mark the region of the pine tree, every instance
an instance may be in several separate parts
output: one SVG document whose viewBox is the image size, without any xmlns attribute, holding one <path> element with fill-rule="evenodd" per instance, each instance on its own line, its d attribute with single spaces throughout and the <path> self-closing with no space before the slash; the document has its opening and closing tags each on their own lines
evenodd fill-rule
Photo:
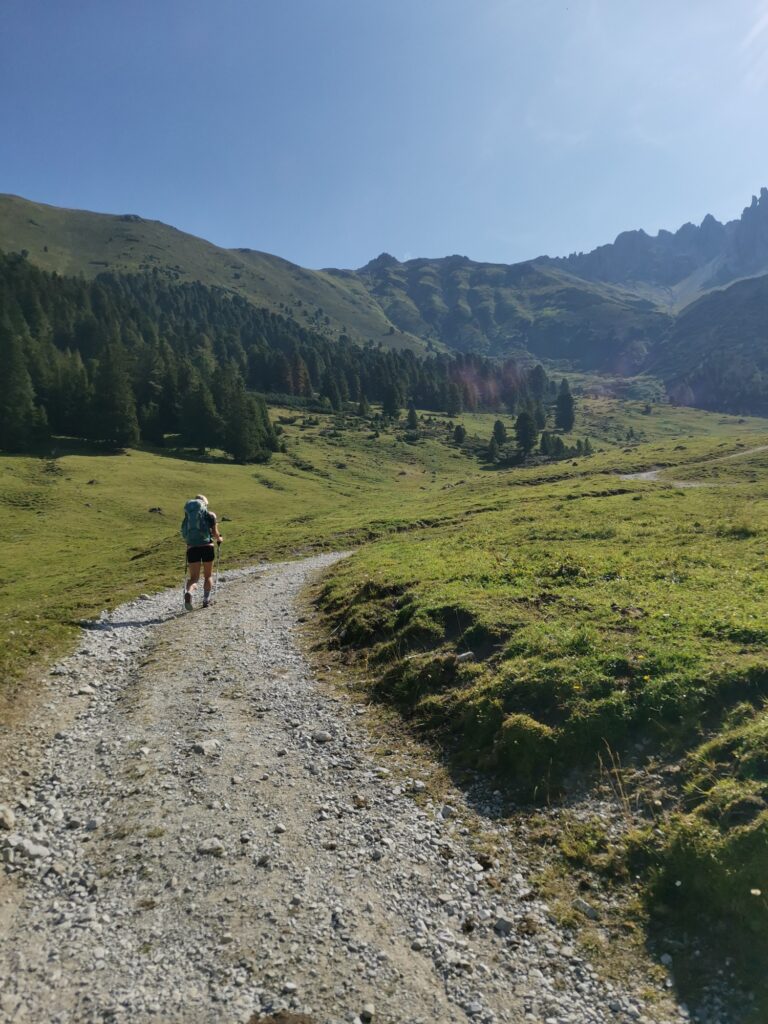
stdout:
<svg viewBox="0 0 768 1024">
<path fill-rule="evenodd" d="M 323 398 L 327 399 L 331 407 L 335 411 L 340 411 L 342 408 L 342 398 L 337 377 L 331 370 L 325 372 L 320 393 Z"/>
<path fill-rule="evenodd" d="M 406 425 L 409 430 L 413 431 L 418 429 L 418 415 L 413 401 L 409 401 Z"/>
<path fill-rule="evenodd" d="M 536 444 L 538 433 L 534 419 L 530 412 L 524 411 L 518 415 L 515 425 L 515 433 L 518 447 L 525 457 L 532 451 Z"/>
<path fill-rule="evenodd" d="M 501 420 L 497 419 L 494 424 L 493 429 L 493 435 L 499 447 L 507 442 L 507 431 L 505 425 Z"/>
<path fill-rule="evenodd" d="M 201 449 L 216 446 L 221 440 L 223 424 L 215 405 L 210 389 L 204 382 L 197 378 L 182 398 L 181 427 L 181 438 L 184 445 Z"/>
<path fill-rule="evenodd" d="M 527 382 L 529 392 L 536 401 L 541 401 L 544 397 L 546 393 L 548 384 L 548 377 L 543 367 L 539 364 L 529 372 Z"/>
<path fill-rule="evenodd" d="M 446 400 L 446 411 L 447 415 L 452 417 L 461 414 L 463 407 L 461 390 L 457 383 L 453 382 L 448 385 Z"/>
<path fill-rule="evenodd" d="M 223 445 L 224 449 L 231 454 L 236 462 L 267 461 L 270 456 L 270 451 L 278 447 L 266 413 L 264 402 L 246 393 L 240 378 L 232 391 L 229 405 L 225 414 Z"/>
<path fill-rule="evenodd" d="M 137 444 L 140 436 L 135 400 L 129 379 L 125 354 L 119 345 L 110 345 L 103 352 L 99 362 L 94 381 L 94 395 L 92 405 L 91 428 L 94 437 L 120 447 L 125 447 Z"/>
<path fill-rule="evenodd" d="M 488 447 L 488 459 L 492 462 L 497 462 L 499 457 L 499 446 L 495 436 L 492 434 Z"/>
<path fill-rule="evenodd" d="M 364 392 L 361 389 L 357 409 L 357 416 L 363 418 L 369 416 L 370 412 L 370 406 L 367 398 Z"/>
<path fill-rule="evenodd" d="M 561 383 L 556 402 L 555 427 L 566 432 L 570 432 L 573 428 L 575 420 L 575 403 L 567 381 L 564 377 Z"/>
<path fill-rule="evenodd" d="M 390 380 L 384 386 L 382 397 L 382 411 L 385 416 L 393 419 L 399 417 L 401 411 L 402 401 L 402 396 L 399 388 L 396 383 Z"/>
<path fill-rule="evenodd" d="M 463 444 L 466 438 L 466 428 L 461 424 L 457 424 L 453 432 L 453 439 L 455 443 L 459 445 Z"/>
<path fill-rule="evenodd" d="M 4 383 L 0 391 L 0 448 L 7 451 L 23 451 L 32 446 L 45 431 L 46 422 L 42 413 L 35 403 L 35 393 L 25 361 L 20 341 L 7 324 L 0 326 L 0 339 L 4 353 Z"/>
</svg>

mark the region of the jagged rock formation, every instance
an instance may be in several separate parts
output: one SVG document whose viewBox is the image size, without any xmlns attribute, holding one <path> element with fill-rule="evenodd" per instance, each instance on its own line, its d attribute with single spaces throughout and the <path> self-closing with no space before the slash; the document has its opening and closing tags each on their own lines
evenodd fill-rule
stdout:
<svg viewBox="0 0 768 1024">
<path fill-rule="evenodd" d="M 683 298 L 742 278 L 768 273 L 768 189 L 762 188 L 738 219 L 723 224 L 708 214 L 699 226 L 687 222 L 674 233 L 663 230 L 653 237 L 641 230 L 623 232 L 610 244 L 601 246 L 589 253 L 580 253 L 557 259 L 544 258 L 544 262 L 587 280 L 608 282 L 625 286 L 648 285 L 672 290 Z"/>
</svg>

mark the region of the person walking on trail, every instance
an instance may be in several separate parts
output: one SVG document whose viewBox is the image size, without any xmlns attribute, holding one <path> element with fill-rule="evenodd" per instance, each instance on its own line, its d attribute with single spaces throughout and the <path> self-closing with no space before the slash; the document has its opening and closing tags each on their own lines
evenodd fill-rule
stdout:
<svg viewBox="0 0 768 1024">
<path fill-rule="evenodd" d="M 188 568 L 188 574 L 185 581 L 184 604 L 186 609 L 192 609 L 192 594 L 199 579 L 201 566 L 204 574 L 203 607 L 208 607 L 211 597 L 212 579 L 215 551 L 214 545 L 220 545 L 223 539 L 219 531 L 216 514 L 208 509 L 208 501 L 204 495 L 199 494 L 185 503 L 184 518 L 181 525 L 181 534 L 187 544 L 186 560 Z"/>
</svg>

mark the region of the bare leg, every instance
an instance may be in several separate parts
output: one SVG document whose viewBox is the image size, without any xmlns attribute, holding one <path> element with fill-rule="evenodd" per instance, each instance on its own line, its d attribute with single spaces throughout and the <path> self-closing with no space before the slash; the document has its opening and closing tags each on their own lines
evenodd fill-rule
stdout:
<svg viewBox="0 0 768 1024">
<path fill-rule="evenodd" d="M 215 562 L 212 561 L 203 563 L 204 579 L 204 600 L 208 602 L 212 586 L 212 574 L 214 563 Z"/>
<path fill-rule="evenodd" d="M 201 563 L 189 563 L 189 576 L 186 588 L 186 592 L 191 594 L 195 587 L 200 575 L 200 569 Z"/>
</svg>

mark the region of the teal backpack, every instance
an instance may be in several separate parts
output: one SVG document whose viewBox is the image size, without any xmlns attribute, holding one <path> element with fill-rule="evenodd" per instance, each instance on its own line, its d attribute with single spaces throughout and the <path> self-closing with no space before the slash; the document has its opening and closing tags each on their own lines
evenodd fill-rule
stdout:
<svg viewBox="0 0 768 1024">
<path fill-rule="evenodd" d="M 209 515 L 205 504 L 198 498 L 187 501 L 184 507 L 184 519 L 181 525 L 181 535 L 189 546 L 206 545 L 212 543 Z"/>
</svg>

